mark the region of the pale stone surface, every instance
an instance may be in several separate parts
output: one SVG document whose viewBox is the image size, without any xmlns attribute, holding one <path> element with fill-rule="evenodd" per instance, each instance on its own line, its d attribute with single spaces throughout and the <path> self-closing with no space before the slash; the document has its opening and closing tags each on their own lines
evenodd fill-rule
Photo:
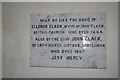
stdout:
<svg viewBox="0 0 120 80">
<path fill-rule="evenodd" d="M 2 58 L 3 56 L 3 72 L 2 74 L 3 78 L 117 78 L 118 76 L 118 7 L 117 9 L 118 3 L 3 3 L 3 32 L 3 50 L 2 48 L 3 53 Z M 61 68 L 41 67 L 30 67 L 30 20 L 30 15 L 31 13 L 42 14 L 49 14 L 70 13 L 80 13 L 82 12 L 88 13 L 90 12 L 94 13 L 105 12 L 107 17 L 106 24 L 107 24 L 106 31 L 107 36 L 106 37 L 107 41 L 106 42 L 106 69 L 92 69 L 72 68 Z"/>
<path fill-rule="evenodd" d="M 30 66 L 40 66 L 59 67 L 72 67 L 91 68 L 106 68 L 106 62 L 105 64 L 106 59 L 105 44 L 105 40 L 106 36 L 105 31 L 105 26 L 106 28 L 105 22 L 106 20 L 105 13 L 81 13 L 77 14 L 33 14 L 31 16 L 31 41 L 30 43 L 31 47 L 30 51 L 31 55 L 30 60 Z M 58 33 L 54 33 L 51 31 L 58 31 Z M 75 47 L 73 46 L 78 45 Z M 69 32 L 72 31 L 72 33 Z M 99 47 L 97 46 L 98 44 L 99 46 Z M 42 45 L 41 47 L 39 46 Z M 54 45 L 52 46 L 49 45 Z M 53 52 L 50 51 L 52 50 Z"/>
</svg>

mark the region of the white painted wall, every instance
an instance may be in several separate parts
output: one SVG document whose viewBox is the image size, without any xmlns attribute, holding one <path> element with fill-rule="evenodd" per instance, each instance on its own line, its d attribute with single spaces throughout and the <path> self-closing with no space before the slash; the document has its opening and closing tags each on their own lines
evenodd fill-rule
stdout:
<svg viewBox="0 0 120 80">
<path fill-rule="evenodd" d="M 2 77 L 2 3 L 0 1 L 0 80 Z"/>
<path fill-rule="evenodd" d="M 69 77 L 85 78 L 89 77 L 90 79 L 91 77 L 98 78 L 100 77 L 105 78 L 117 78 L 118 76 L 118 7 L 118 3 L 3 3 L 3 49 L 3 74 L 2 72 L 3 78 L 34 78 L 53 77 Z M 107 61 L 107 69 L 89 69 L 71 68 L 59 68 L 33 67 L 29 67 L 30 65 L 30 19 L 30 14 L 35 13 L 44 13 L 48 14 L 57 13 L 79 13 L 81 12 L 85 12 L 92 13 L 103 12 L 107 14 L 107 30 L 106 28 L 107 34 L 107 58 L 106 63 Z"/>
</svg>

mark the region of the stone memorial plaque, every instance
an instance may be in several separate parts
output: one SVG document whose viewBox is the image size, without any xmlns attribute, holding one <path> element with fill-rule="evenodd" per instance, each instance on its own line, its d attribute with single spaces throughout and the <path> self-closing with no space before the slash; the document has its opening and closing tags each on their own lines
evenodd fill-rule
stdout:
<svg viewBox="0 0 120 80">
<path fill-rule="evenodd" d="M 30 19 L 31 23 L 30 30 L 30 35 L 31 39 L 30 44 L 30 66 L 33 67 L 39 66 L 54 67 L 73 67 L 97 69 L 105 69 L 106 67 L 106 30 L 105 32 L 106 26 L 106 14 L 104 13 L 86 13 L 72 14 L 68 13 L 66 14 L 31 14 Z"/>
</svg>

